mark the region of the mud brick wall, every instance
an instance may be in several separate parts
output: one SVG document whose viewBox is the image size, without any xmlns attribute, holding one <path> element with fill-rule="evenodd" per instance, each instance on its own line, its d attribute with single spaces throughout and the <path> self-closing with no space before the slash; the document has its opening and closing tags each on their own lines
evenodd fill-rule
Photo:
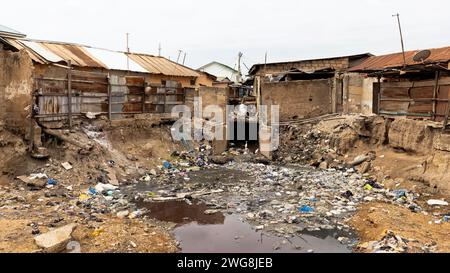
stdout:
<svg viewBox="0 0 450 273">
<path fill-rule="evenodd" d="M 263 65 L 256 75 L 261 75 L 263 76 L 267 74 L 273 74 L 285 72 L 290 70 L 294 68 L 305 71 L 312 71 L 319 70 L 327 68 L 332 68 L 339 71 L 347 69 L 349 66 L 349 62 L 348 58 L 335 58 L 337 59 L 317 60 L 306 61 L 292 62 L 282 63 L 268 64 L 264 67 Z"/>
<path fill-rule="evenodd" d="M 272 105 L 279 105 L 280 109 L 280 121 L 286 121 L 294 119 L 306 118 L 310 118 L 332 113 L 332 91 L 334 83 L 334 79 L 325 79 L 321 80 L 296 81 L 286 82 L 270 83 L 266 82 L 261 84 L 261 104 L 269 106 Z"/>
<path fill-rule="evenodd" d="M 30 114 L 30 110 L 27 106 L 31 105 L 30 104 L 33 85 L 33 65 L 31 60 L 25 52 L 15 52 L 0 50 L 0 119 L 5 126 L 9 129 L 20 134 L 25 134 L 27 126 L 26 117 Z"/>
</svg>

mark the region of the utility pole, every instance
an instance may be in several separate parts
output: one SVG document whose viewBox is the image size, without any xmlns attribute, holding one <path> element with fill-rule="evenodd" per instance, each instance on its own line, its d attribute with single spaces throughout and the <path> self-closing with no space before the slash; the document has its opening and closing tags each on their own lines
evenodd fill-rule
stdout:
<svg viewBox="0 0 450 273">
<path fill-rule="evenodd" d="M 264 73 L 266 74 L 267 61 L 268 55 L 267 50 L 265 54 L 264 69 Z"/>
<path fill-rule="evenodd" d="M 184 65 L 185 63 L 187 53 L 185 52 L 184 51 L 184 55 L 182 64 Z"/>
<path fill-rule="evenodd" d="M 126 49 L 127 53 L 130 53 L 129 42 L 129 33 L 126 33 Z M 129 57 L 127 54 L 127 70 L 129 70 Z"/>
<path fill-rule="evenodd" d="M 176 63 L 179 63 L 179 61 L 181 54 L 183 51 L 182 50 L 178 50 L 178 55 Z"/>
<path fill-rule="evenodd" d="M 158 55 L 160 58 L 161 54 L 161 49 L 162 51 L 161 43 L 159 43 L 158 50 Z"/>
<path fill-rule="evenodd" d="M 393 17 L 397 17 L 398 25 L 400 34 L 402 50 L 404 66 L 405 69 L 406 67 L 406 58 L 404 44 L 403 38 L 401 25 L 400 18 L 400 14 L 398 13 L 391 16 Z"/>
<path fill-rule="evenodd" d="M 242 51 L 241 53 L 240 51 L 238 54 L 238 74 L 237 79 L 236 79 L 238 83 L 242 82 L 242 78 L 241 65 L 241 59 L 243 55 Z"/>
</svg>

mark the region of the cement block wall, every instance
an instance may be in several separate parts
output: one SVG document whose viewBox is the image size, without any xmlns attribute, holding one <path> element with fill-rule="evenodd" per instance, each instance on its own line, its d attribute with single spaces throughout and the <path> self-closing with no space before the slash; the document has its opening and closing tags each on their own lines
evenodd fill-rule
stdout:
<svg viewBox="0 0 450 273">
<path fill-rule="evenodd" d="M 303 61 L 295 62 L 281 63 L 267 64 L 264 68 L 264 65 L 256 74 L 264 77 L 267 74 L 273 74 L 285 72 L 290 70 L 294 68 L 304 71 L 314 71 L 323 69 L 328 68 L 332 68 L 338 71 L 344 70 L 349 67 L 349 62 L 348 58 L 335 58 L 337 59 L 319 60 Z"/>
<path fill-rule="evenodd" d="M 368 78 L 358 73 L 345 73 L 343 77 L 344 77 L 344 85 L 343 89 L 344 93 L 344 97 L 343 101 L 344 105 L 344 113 L 350 113 L 373 114 L 373 83 L 378 80 L 375 78 Z"/>
<path fill-rule="evenodd" d="M 286 121 L 290 120 L 315 117 L 331 113 L 332 111 L 332 92 L 334 83 L 334 79 L 324 79 L 320 80 L 296 81 L 271 83 L 265 82 L 261 84 L 261 105 L 280 105 L 280 121 Z"/>
<path fill-rule="evenodd" d="M 29 106 L 31 102 L 31 97 L 33 86 L 33 65 L 29 56 L 24 52 L 13 52 L 0 50 L 0 118 L 6 127 L 7 128 L 17 133 L 24 135 L 28 126 L 26 117 L 30 114 L 30 110 Z"/>
</svg>

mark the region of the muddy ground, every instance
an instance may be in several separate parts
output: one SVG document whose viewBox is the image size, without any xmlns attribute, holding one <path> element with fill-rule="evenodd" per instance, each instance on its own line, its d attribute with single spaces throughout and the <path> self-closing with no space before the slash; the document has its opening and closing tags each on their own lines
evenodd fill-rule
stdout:
<svg viewBox="0 0 450 273">
<path fill-rule="evenodd" d="M 36 244 L 36 237 L 74 222 L 77 226 L 64 243 L 63 252 L 357 252 L 448 252 L 450 230 L 448 205 L 431 206 L 426 203 L 429 199 L 448 200 L 448 195 L 437 187 L 413 174 L 430 155 L 413 153 L 374 142 L 374 137 L 354 126 L 346 126 L 354 123 L 355 117 L 341 117 L 320 123 L 282 128 L 281 146 L 271 162 L 237 145 L 221 156 L 213 156 L 209 143 L 198 144 L 172 143 L 168 125 L 138 120 L 110 125 L 105 123 L 87 122 L 66 135 L 93 146 L 89 151 L 55 137 L 44 135 L 43 141 L 50 154 L 50 160 L 32 160 L 26 151 L 27 145 L 22 138 L 4 129 L 0 130 L 1 169 L 0 184 L 0 252 L 37 252 L 50 251 Z M 24 182 L 32 174 L 45 174 L 45 178 Z M 349 164 L 363 155 L 366 160 L 356 165 Z M 67 169 L 61 163 L 69 163 L 71 168 Z"/>
</svg>

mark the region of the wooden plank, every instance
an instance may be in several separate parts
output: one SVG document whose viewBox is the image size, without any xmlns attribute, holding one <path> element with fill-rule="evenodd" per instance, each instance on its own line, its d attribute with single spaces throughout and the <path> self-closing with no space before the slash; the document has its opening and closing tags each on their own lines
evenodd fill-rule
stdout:
<svg viewBox="0 0 450 273">
<path fill-rule="evenodd" d="M 433 91 L 433 99 L 436 99 L 437 97 L 438 92 L 439 88 L 439 81 L 440 73 L 441 72 L 437 71 L 435 73 L 435 81 Z M 433 103 L 433 119 L 434 121 L 436 117 L 437 105 L 437 104 L 435 100 Z"/>
<path fill-rule="evenodd" d="M 111 81 L 109 73 L 107 77 L 108 79 L 108 84 L 109 82 L 108 87 L 108 118 L 111 122 L 112 118 L 112 106 L 111 101 L 112 103 L 111 88 Z"/>
<path fill-rule="evenodd" d="M 425 81 L 405 82 L 383 82 L 382 85 L 382 89 L 383 87 L 390 88 L 402 88 L 421 87 L 425 87 L 434 86 L 435 81 L 433 80 L 427 80 L 429 81 Z M 441 78 L 440 83 L 440 85 L 450 85 L 450 77 L 444 77 L 446 78 Z"/>
<path fill-rule="evenodd" d="M 68 85 L 67 89 L 68 107 L 68 118 L 69 128 L 72 128 L 72 69 L 71 60 L 69 60 L 67 61 L 68 65 Z"/>
</svg>

